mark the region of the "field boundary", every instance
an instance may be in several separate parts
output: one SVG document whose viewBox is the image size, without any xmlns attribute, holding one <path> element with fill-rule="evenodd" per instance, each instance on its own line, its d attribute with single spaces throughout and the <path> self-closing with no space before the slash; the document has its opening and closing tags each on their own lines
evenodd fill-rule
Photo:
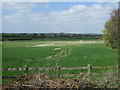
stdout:
<svg viewBox="0 0 120 90">
<path fill-rule="evenodd" d="M 43 68 L 28 68 L 28 66 L 25 68 L 12 68 L 0 69 L 0 71 L 14 71 L 19 70 L 17 71 L 28 70 L 73 70 L 86 69 L 105 69 L 114 68 L 118 68 L 118 66 L 99 66 L 91 67 L 93 66 L 85 67 L 57 67 Z M 120 67 L 119 66 L 119 68 L 120 68 Z"/>
<path fill-rule="evenodd" d="M 87 77 L 88 75 L 89 77 L 92 76 L 91 69 L 107 69 L 116 68 L 116 69 L 120 68 L 120 66 L 116 65 L 118 66 L 96 66 L 92 67 L 89 63 L 87 67 L 56 67 L 42 68 L 28 68 L 28 65 L 25 65 L 24 68 L 12 68 L 0 69 L 0 71 L 24 71 L 24 75 L 27 76 L 28 75 L 28 71 L 31 70 L 35 71 L 46 70 L 56 70 L 56 77 L 58 78 L 59 77 L 66 76 L 70 77 L 68 76 L 74 76 L 81 75 L 79 74 L 70 74 L 66 75 L 68 74 L 60 75 L 59 72 L 61 70 L 77 70 L 84 69 L 88 69 Z M 15 77 L 9 76 L 11 77 L 7 76 L 3 76 L 0 78 L 5 79 L 13 79 L 17 77 L 13 76 Z M 82 76 L 84 74 L 82 73 L 81 73 Z M 99 75 L 103 75 L 102 74 L 99 74 Z M 107 74 L 103 74 L 104 75 L 105 75 Z M 96 75 L 98 75 L 97 73 Z"/>
</svg>

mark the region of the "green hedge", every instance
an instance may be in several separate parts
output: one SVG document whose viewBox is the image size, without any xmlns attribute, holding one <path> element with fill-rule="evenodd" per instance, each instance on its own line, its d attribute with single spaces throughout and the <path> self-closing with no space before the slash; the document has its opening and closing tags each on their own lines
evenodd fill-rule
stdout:
<svg viewBox="0 0 120 90">
<path fill-rule="evenodd" d="M 29 38 L 16 38 L 14 39 L 12 38 L 7 40 L 12 41 L 23 40 L 33 40 Z"/>
</svg>

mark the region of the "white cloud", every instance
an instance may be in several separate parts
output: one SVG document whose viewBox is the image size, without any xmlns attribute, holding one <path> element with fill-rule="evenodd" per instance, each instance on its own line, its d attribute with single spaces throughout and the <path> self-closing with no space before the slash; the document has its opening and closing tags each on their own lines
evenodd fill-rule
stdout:
<svg viewBox="0 0 120 90">
<path fill-rule="evenodd" d="M 13 24 L 23 22 L 24 23 L 26 21 L 32 22 L 33 21 L 43 21 L 47 20 L 47 17 L 46 17 L 39 13 L 34 13 L 30 11 L 32 10 L 27 9 L 29 10 L 19 10 L 15 13 L 13 13 L 9 15 L 3 17 L 3 21 L 6 22 L 11 23 L 15 23 Z"/>
<path fill-rule="evenodd" d="M 47 31 L 48 29 L 46 28 L 50 28 L 52 32 L 59 32 L 61 30 L 65 32 L 78 32 L 80 33 L 84 31 L 85 32 L 97 32 L 95 33 L 99 32 L 99 34 L 104 27 L 104 23 L 107 19 L 108 21 L 109 16 L 109 12 L 114 8 L 112 6 L 111 8 L 111 3 L 110 3 L 105 6 L 104 7 L 100 5 L 87 6 L 83 5 L 75 5 L 70 8 L 70 9 L 58 12 L 51 12 L 49 16 L 50 21 L 46 23 L 40 23 L 40 27 L 42 27 L 42 29 Z M 115 4 L 114 2 L 113 6 Z M 48 27 L 43 27 L 46 26 Z"/>
<path fill-rule="evenodd" d="M 39 13 L 31 13 L 28 15 L 26 16 L 29 16 L 32 21 L 42 21 L 47 20 L 47 17 L 46 17 Z"/>
<path fill-rule="evenodd" d="M 32 11 L 29 9 L 25 9 L 27 10 L 18 10 L 19 13 L 28 13 Z"/>
<path fill-rule="evenodd" d="M 86 23 L 88 21 L 95 21 L 100 19 L 103 18 L 105 19 L 106 17 L 104 16 L 107 16 L 107 12 L 106 14 L 105 9 L 100 6 L 96 5 L 98 6 L 93 5 L 92 7 L 88 7 L 84 5 L 76 5 L 72 7 L 68 10 L 63 11 L 59 12 L 53 12 L 50 14 L 51 18 L 52 18 L 56 21 L 60 22 L 64 22 L 63 23 L 67 21 L 69 23 L 74 23 L 75 22 L 80 23 L 82 20 L 82 24 L 84 21 Z"/>
<path fill-rule="evenodd" d="M 3 3 L 2 4 L 2 9 L 9 10 L 21 10 L 28 9 L 36 7 L 36 4 L 34 3 L 27 3 L 23 2 L 25 3 L 21 3 L 9 2 L 10 3 L 5 2 Z"/>
<path fill-rule="evenodd" d="M 118 2 L 120 0 L 0 0 L 3 2 Z"/>
<path fill-rule="evenodd" d="M 103 6 L 102 5 L 97 3 L 97 4 L 91 6 L 79 5 L 75 5 L 68 9 L 69 10 L 58 11 L 54 11 L 49 13 L 48 16 L 45 16 L 41 13 L 36 13 L 27 8 L 27 5 L 24 9 L 24 11 L 22 8 L 20 9 L 15 13 L 11 14 L 7 16 L 3 16 L 5 17 L 3 18 L 5 22 L 16 23 L 23 22 L 21 23 L 26 23 L 27 19 L 28 20 L 30 21 L 28 22 L 33 24 L 30 26 L 24 26 L 27 27 L 32 27 L 32 26 L 36 28 L 34 31 L 35 32 L 62 32 L 60 31 L 69 32 L 76 32 L 81 33 L 83 32 L 88 33 L 92 32 L 93 33 L 100 33 L 101 31 L 104 27 L 104 21 L 105 23 L 107 19 L 108 21 L 109 16 L 109 12 L 114 8 L 117 7 L 117 3 L 109 3 Z M 32 28 L 30 28 L 30 29 L 32 33 Z"/>
<path fill-rule="evenodd" d="M 49 6 L 48 5 L 44 5 L 44 8 L 49 8 Z"/>
<path fill-rule="evenodd" d="M 6 16 L 4 16 L 3 21 L 5 21 L 11 23 L 17 23 L 23 21 L 24 16 L 23 13 L 16 12 L 16 13 Z"/>
</svg>

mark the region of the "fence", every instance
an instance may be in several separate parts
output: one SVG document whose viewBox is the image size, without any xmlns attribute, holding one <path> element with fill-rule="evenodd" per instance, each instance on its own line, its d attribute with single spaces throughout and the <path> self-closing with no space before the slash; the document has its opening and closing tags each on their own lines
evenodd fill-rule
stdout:
<svg viewBox="0 0 120 90">
<path fill-rule="evenodd" d="M 61 70 L 77 70 L 84 69 L 88 69 L 88 74 L 87 74 L 89 78 L 90 81 L 90 79 L 92 74 L 91 73 L 91 69 L 105 69 L 116 68 L 120 68 L 120 66 L 100 66 L 92 67 L 89 63 L 87 67 L 59 67 L 53 68 L 55 67 L 45 68 L 28 68 L 28 65 L 25 65 L 24 68 L 10 68 L 4 69 L 0 69 L 0 71 L 16 71 L 16 70 L 20 71 L 24 71 L 25 76 L 29 75 L 28 74 L 28 71 L 31 70 L 35 71 L 46 70 L 56 70 L 56 78 L 63 76 L 65 75 L 60 75 L 59 72 Z M 7 78 L 11 78 L 11 79 L 16 77 L 12 77 L 2 76 L 3 79 Z M 70 75 L 72 74 L 68 75 L 69 76 L 76 76 L 74 75 Z"/>
</svg>

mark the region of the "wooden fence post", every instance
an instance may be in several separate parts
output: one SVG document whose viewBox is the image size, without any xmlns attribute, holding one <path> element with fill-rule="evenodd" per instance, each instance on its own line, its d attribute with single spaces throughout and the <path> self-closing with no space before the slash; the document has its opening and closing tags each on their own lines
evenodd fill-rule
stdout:
<svg viewBox="0 0 120 90">
<path fill-rule="evenodd" d="M 80 78 L 83 78 L 83 75 L 85 74 L 81 73 L 80 74 Z"/>
<path fill-rule="evenodd" d="M 92 80 L 91 79 L 91 68 L 89 63 L 88 65 L 88 81 Z"/>
<path fill-rule="evenodd" d="M 60 72 L 60 67 L 55 68 L 57 69 L 56 74 L 56 78 L 59 78 L 60 75 L 59 70 Z"/>
<path fill-rule="evenodd" d="M 25 69 L 24 74 L 26 77 L 28 74 L 28 65 L 24 65 L 24 71 Z"/>
</svg>

